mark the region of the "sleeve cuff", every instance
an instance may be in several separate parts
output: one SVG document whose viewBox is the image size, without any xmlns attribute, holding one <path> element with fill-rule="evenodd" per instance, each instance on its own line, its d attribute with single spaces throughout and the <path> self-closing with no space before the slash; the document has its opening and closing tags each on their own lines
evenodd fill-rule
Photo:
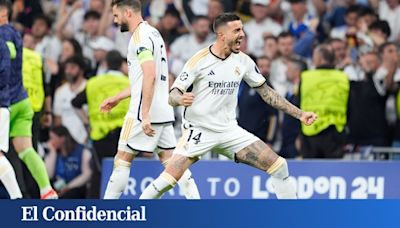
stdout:
<svg viewBox="0 0 400 228">
<path fill-rule="evenodd" d="M 253 89 L 254 87 L 254 89 L 262 87 L 266 82 L 266 80 L 264 80 L 264 81 L 260 83 L 255 85 L 256 86 L 252 86 Z"/>
</svg>

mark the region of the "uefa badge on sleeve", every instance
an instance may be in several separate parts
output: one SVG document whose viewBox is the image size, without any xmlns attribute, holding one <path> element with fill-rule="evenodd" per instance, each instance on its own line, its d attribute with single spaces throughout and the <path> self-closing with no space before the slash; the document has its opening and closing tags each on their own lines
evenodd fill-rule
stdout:
<svg viewBox="0 0 400 228">
<path fill-rule="evenodd" d="M 188 76 L 187 72 L 182 72 L 179 77 L 180 80 L 183 81 L 187 80 Z"/>
</svg>

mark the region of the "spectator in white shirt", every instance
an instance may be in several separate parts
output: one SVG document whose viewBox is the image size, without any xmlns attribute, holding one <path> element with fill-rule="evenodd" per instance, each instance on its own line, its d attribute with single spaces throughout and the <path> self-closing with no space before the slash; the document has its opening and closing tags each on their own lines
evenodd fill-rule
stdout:
<svg viewBox="0 0 400 228">
<path fill-rule="evenodd" d="M 287 79 L 286 74 L 287 76 L 287 65 L 291 59 L 299 59 L 301 58 L 294 53 L 294 45 L 295 39 L 293 35 L 287 32 L 282 32 L 278 37 L 278 44 L 279 58 L 278 58 L 272 62 L 271 70 L 270 81 L 275 90 L 282 96 L 285 96 L 286 92 L 290 89 L 291 83 Z"/>
<path fill-rule="evenodd" d="M 85 12 L 82 1 L 74 1 L 62 0 L 60 3 L 58 13 L 58 19 L 56 29 L 58 35 L 61 40 L 64 37 L 72 37 L 75 33 L 79 32 L 82 27 L 83 19 Z"/>
<path fill-rule="evenodd" d="M 333 51 L 335 55 L 335 65 L 336 69 L 338 69 L 342 70 L 347 66 L 353 63 L 350 55 L 350 51 L 348 48 L 347 44 L 344 40 L 336 38 L 334 38 L 327 41 L 327 43 L 331 46 Z"/>
<path fill-rule="evenodd" d="M 265 34 L 271 34 L 277 37 L 282 31 L 282 26 L 272 20 L 268 15 L 268 6 L 270 2 L 269 0 L 252 0 L 251 3 L 250 9 L 254 19 L 250 20 L 249 22 L 244 25 L 244 29 L 248 37 L 248 42 L 249 46 L 248 48 L 250 53 L 257 57 L 263 56 L 263 51 L 264 41 L 263 39 Z"/>
<path fill-rule="evenodd" d="M 93 50 L 94 55 L 94 59 L 96 63 L 95 74 L 93 75 L 98 75 L 105 74 L 107 71 L 106 60 L 106 56 L 108 52 L 114 49 L 114 42 L 110 39 L 106 37 L 102 36 L 98 37 L 89 43 L 90 46 Z"/>
<path fill-rule="evenodd" d="M 279 53 L 278 50 L 277 38 L 276 37 L 272 35 L 269 35 L 264 37 L 264 55 L 271 59 L 271 61 L 275 60 L 278 56 Z"/>
<path fill-rule="evenodd" d="M 74 56 L 66 60 L 64 74 L 67 82 L 58 88 L 55 93 L 53 106 L 54 118 L 54 125 L 59 126 L 63 125 L 69 130 L 72 136 L 77 142 L 81 144 L 85 144 L 87 137 L 87 132 L 83 123 L 74 109 L 71 104 L 72 99 L 76 97 L 76 95 L 83 91 L 86 86 L 86 80 L 84 77 L 84 72 L 86 67 L 85 60 L 80 56 Z"/>
<path fill-rule="evenodd" d="M 210 32 L 209 28 L 210 24 L 208 17 L 204 16 L 195 16 L 192 21 L 192 32 L 189 34 L 183 35 L 175 40 L 170 47 L 170 52 L 171 74 L 178 75 L 183 67 L 184 63 L 190 59 L 196 52 L 209 45 L 213 42 L 214 36 Z"/>
<path fill-rule="evenodd" d="M 100 14 L 96 11 L 89 11 L 85 13 L 84 17 L 84 21 L 82 27 L 82 31 L 78 32 L 79 33 L 74 34 L 74 38 L 80 43 L 83 49 L 83 55 L 87 58 L 91 60 L 92 64 L 92 66 L 95 66 L 94 54 L 92 49 L 89 44 L 92 41 L 96 40 L 98 36 L 99 25 L 100 21 Z"/>
<path fill-rule="evenodd" d="M 35 51 L 39 53 L 45 60 L 50 59 L 56 62 L 61 52 L 61 42 L 54 36 L 50 34 L 51 30 L 51 26 L 52 26 L 50 18 L 44 15 L 39 15 L 34 18 L 32 29 L 32 36 L 34 37 L 35 47 Z"/>
<path fill-rule="evenodd" d="M 381 20 L 385 20 L 388 22 L 391 29 L 391 36 L 389 37 L 389 41 L 400 41 L 400 1 L 398 0 L 381 0 L 379 6 L 379 15 Z"/>
<path fill-rule="evenodd" d="M 359 13 L 360 8 L 358 5 L 354 5 L 347 8 L 344 19 L 346 24 L 332 28 L 330 32 L 330 37 L 333 38 L 344 39 L 346 35 L 348 27 L 355 27 L 356 25 L 357 20 L 358 16 L 358 11 Z"/>
</svg>

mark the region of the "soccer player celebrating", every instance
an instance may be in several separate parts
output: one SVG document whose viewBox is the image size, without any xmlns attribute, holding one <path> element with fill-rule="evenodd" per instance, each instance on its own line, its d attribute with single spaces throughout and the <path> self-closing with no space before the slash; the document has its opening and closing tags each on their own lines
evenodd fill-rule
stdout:
<svg viewBox="0 0 400 228">
<path fill-rule="evenodd" d="M 143 151 L 148 152 L 153 152 L 158 148 L 161 152 L 157 154 L 164 165 L 172 155 L 172 151 L 175 147 L 176 141 L 172 124 L 174 120 L 173 108 L 168 103 L 168 68 L 165 45 L 163 39 L 158 31 L 142 19 L 141 12 L 141 4 L 139 0 L 113 0 L 111 4 L 114 17 L 114 22 L 119 25 L 122 32 L 129 31 L 133 33 L 128 48 L 128 55 L 129 77 L 131 84 L 131 88 L 126 89 L 115 96 L 107 99 L 102 104 L 100 109 L 104 112 L 108 112 L 122 100 L 130 96 L 131 99 L 128 112 L 125 117 L 124 124 L 121 131 L 117 153 L 114 162 L 114 168 L 106 189 L 104 199 L 116 199 L 120 197 L 127 184 L 130 172 L 131 162 L 138 153 Z M 186 198 L 191 199 L 200 199 L 198 190 L 189 170 L 182 172 L 183 176 L 179 184 Z"/>
<path fill-rule="evenodd" d="M 11 61 L 11 74 L 9 83 L 10 109 L 10 138 L 19 157 L 26 165 L 39 187 L 42 200 L 43 199 L 58 199 L 57 193 L 53 189 L 50 184 L 49 178 L 43 161 L 34 149 L 32 145 L 32 121 L 34 113 L 32 107 L 22 83 L 22 40 L 20 35 L 9 23 L 9 18 L 11 14 L 12 7 L 9 0 L 0 0 L 0 38 L 5 41 L 9 50 Z"/>
<path fill-rule="evenodd" d="M 163 193 L 174 187 L 176 183 L 188 167 L 198 160 L 200 156 L 215 148 L 222 154 L 234 160 L 265 171 L 271 175 L 273 185 L 278 199 L 296 199 L 296 187 L 289 177 L 288 166 L 286 160 L 279 156 L 257 137 L 238 126 L 236 121 L 235 110 L 237 103 L 237 95 L 240 83 L 242 79 L 259 93 L 265 102 L 276 108 L 281 110 L 300 120 L 307 125 L 313 124 L 317 117 L 315 113 L 302 111 L 277 94 L 272 88 L 267 85 L 265 79 L 260 73 L 254 62 L 245 54 L 239 51 L 244 35 L 242 22 L 236 14 L 226 13 L 216 17 L 213 27 L 218 39 L 213 45 L 198 52 L 186 63 L 182 72 L 173 85 L 169 97 L 169 103 L 173 106 L 185 105 L 184 116 L 184 125 L 186 129 L 179 141 L 172 157 L 169 161 L 164 172 L 145 189 L 140 198 L 145 199 L 152 199 L 161 197 Z"/>
</svg>

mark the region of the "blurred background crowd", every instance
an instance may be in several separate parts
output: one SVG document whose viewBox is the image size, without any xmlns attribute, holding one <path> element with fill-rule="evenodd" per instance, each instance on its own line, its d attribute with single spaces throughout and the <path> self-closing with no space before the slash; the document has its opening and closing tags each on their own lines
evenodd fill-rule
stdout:
<svg viewBox="0 0 400 228">
<path fill-rule="evenodd" d="M 241 49 L 253 58 L 261 73 L 279 94 L 301 108 L 318 112 L 320 124 L 311 129 L 301 126 L 298 121 L 266 105 L 253 89 L 244 84 L 240 86 L 238 98 L 238 120 L 239 124 L 266 142 L 282 156 L 288 158 L 336 158 L 365 159 L 373 147 L 400 147 L 400 97 L 398 91 L 400 79 L 399 56 L 400 34 L 400 0 L 152 0 L 143 2 L 144 18 L 161 32 L 167 46 L 171 83 L 180 72 L 185 62 L 199 50 L 212 44 L 215 38 L 212 28 L 213 19 L 222 12 L 236 12 L 243 20 L 246 37 Z M 66 197 L 98 197 L 101 159 L 115 155 L 124 112 L 124 106 L 111 117 L 103 117 L 98 110 L 101 99 L 117 93 L 121 89 L 106 87 L 108 81 L 127 76 L 126 53 L 131 34 L 121 32 L 114 24 L 110 6 L 112 0 L 13 0 L 12 25 L 22 33 L 24 44 L 23 75 L 39 74 L 36 78 L 24 83 L 35 111 L 33 131 L 35 144 L 45 161 L 50 176 L 56 189 Z M 22 164 L 15 164 L 18 177 L 26 182 L 24 193 L 37 194 L 29 186 L 34 185 Z M 176 109 L 176 136 L 180 135 L 180 110 Z M 205 159 L 224 159 L 211 152 Z M 141 153 L 143 157 L 153 158 L 153 154 Z M 125 79 L 119 84 L 127 85 Z"/>
</svg>

